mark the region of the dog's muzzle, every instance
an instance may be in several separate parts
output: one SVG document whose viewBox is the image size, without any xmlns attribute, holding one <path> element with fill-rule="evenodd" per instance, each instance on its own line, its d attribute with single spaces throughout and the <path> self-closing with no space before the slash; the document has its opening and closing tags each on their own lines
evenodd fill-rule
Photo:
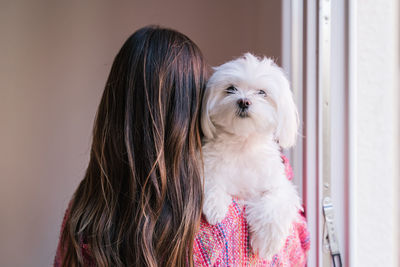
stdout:
<svg viewBox="0 0 400 267">
<path fill-rule="evenodd" d="M 237 114 L 239 117 L 244 118 L 249 117 L 249 108 L 251 104 L 251 101 L 249 99 L 245 98 L 243 99 L 239 99 L 237 102 L 238 107 Z"/>
</svg>

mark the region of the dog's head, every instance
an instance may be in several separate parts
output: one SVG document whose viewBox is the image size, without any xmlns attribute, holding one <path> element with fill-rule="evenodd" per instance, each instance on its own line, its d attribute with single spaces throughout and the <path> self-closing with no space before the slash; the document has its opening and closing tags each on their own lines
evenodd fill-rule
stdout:
<svg viewBox="0 0 400 267">
<path fill-rule="evenodd" d="M 236 59 L 214 68 L 215 71 L 208 81 L 203 102 L 201 123 L 203 132 L 208 139 L 213 139 L 219 129 L 232 134 L 240 136 L 245 136 L 255 132 L 268 134 L 272 134 L 283 148 L 292 147 L 295 143 L 299 121 L 297 110 L 295 106 L 290 88 L 289 83 L 282 70 L 270 59 L 265 57 L 260 59 L 247 52 L 243 57 Z"/>
</svg>

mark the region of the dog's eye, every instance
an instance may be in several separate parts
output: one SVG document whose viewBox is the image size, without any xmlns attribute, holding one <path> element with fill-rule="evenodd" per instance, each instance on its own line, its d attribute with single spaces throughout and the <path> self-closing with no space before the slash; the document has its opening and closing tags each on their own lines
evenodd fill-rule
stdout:
<svg viewBox="0 0 400 267">
<path fill-rule="evenodd" d="M 225 90 L 227 94 L 234 94 L 237 90 L 238 89 L 233 86 L 231 86 L 229 87 Z"/>
<path fill-rule="evenodd" d="M 263 90 L 259 90 L 258 93 L 259 94 L 261 95 L 266 96 L 266 92 Z"/>
</svg>

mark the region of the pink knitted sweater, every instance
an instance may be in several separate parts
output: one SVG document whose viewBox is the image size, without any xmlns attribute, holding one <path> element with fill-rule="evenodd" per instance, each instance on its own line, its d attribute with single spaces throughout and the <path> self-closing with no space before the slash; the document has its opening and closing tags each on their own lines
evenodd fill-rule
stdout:
<svg viewBox="0 0 400 267">
<path fill-rule="evenodd" d="M 306 220 L 300 212 L 297 220 L 293 222 L 290 233 L 286 240 L 284 247 L 269 261 L 263 260 L 253 253 L 250 244 L 248 226 L 244 214 L 245 208 L 237 199 L 233 199 L 227 215 L 222 222 L 216 225 L 212 225 L 208 224 L 203 215 L 201 219 L 200 229 L 195 238 L 193 259 L 196 266 L 300 266 L 305 266 L 310 245 L 309 233 L 307 229 Z M 81 247 L 85 262 L 85 266 L 95 266 L 91 259 L 90 252 L 87 244 L 82 243 Z M 62 254 L 62 244 L 59 243 L 53 266 L 61 266 Z M 289 180 L 291 180 L 293 176 L 292 170 L 286 158 L 282 156 L 286 169 L 286 173 Z M 62 228 L 63 229 L 68 214 L 68 209 L 64 217 Z"/>
</svg>

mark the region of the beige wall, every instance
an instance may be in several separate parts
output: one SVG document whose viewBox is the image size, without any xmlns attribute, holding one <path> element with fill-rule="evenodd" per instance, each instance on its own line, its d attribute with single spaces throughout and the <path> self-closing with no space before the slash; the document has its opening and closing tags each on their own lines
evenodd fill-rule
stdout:
<svg viewBox="0 0 400 267">
<path fill-rule="evenodd" d="M 281 12 L 280 1 L 255 0 L 251 1 L 236 0 L 202 1 L 120 1 L 118 5 L 110 2 L 89 1 L 1 1 L 0 7 L 0 179 L 0 266 L 51 266 L 56 247 L 60 225 L 64 210 L 87 165 L 91 130 L 96 108 L 113 59 L 125 39 L 138 28 L 150 24 L 159 24 L 177 29 L 188 35 L 198 44 L 211 64 L 218 64 L 248 51 L 275 57 L 280 62 L 281 46 Z"/>
</svg>

